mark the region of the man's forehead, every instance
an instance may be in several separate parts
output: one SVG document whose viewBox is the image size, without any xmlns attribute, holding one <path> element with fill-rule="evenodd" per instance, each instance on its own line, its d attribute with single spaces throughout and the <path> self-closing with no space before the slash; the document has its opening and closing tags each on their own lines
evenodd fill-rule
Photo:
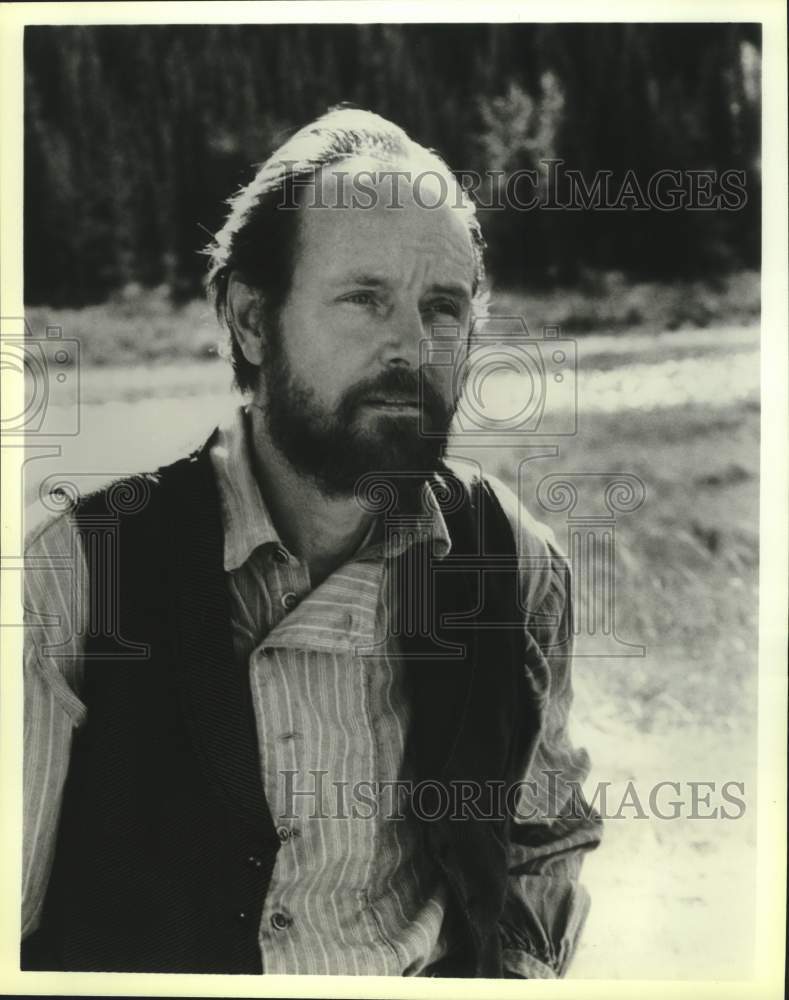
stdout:
<svg viewBox="0 0 789 1000">
<path fill-rule="evenodd" d="M 371 158 L 357 158 L 324 167 L 316 177 L 316 187 L 302 198 L 302 250 L 319 249 L 332 255 L 325 263 L 340 268 L 362 250 L 371 270 L 384 269 L 393 251 L 433 260 L 436 264 L 471 283 L 475 265 L 471 239 L 465 214 L 454 202 L 456 195 L 451 186 L 411 164 L 387 165 Z"/>
</svg>

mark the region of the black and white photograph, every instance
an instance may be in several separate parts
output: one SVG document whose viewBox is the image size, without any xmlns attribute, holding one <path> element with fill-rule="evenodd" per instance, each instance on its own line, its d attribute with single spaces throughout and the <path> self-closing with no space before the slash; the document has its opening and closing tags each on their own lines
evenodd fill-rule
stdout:
<svg viewBox="0 0 789 1000">
<path fill-rule="evenodd" d="M 785 931 L 787 510 L 786 10 L 773 0 L 741 4 L 396 4 L 266 3 L 222 4 L 6 4 L 0 14 L 3 49 L 2 274 L 3 642 L 0 794 L 3 805 L 2 994 L 313 996 L 546 996 L 504 980 L 569 980 L 573 997 L 651 995 L 782 997 Z"/>
</svg>

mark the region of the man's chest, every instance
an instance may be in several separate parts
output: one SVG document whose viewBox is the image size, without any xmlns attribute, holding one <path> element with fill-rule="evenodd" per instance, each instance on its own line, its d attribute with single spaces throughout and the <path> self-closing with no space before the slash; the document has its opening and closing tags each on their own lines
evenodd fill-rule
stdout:
<svg viewBox="0 0 789 1000">
<path fill-rule="evenodd" d="M 386 568 L 382 560 L 361 560 L 346 564 L 312 590 L 307 570 L 296 560 L 276 560 L 261 551 L 228 576 L 234 656 L 238 665 L 247 671 L 256 721 L 264 785 L 275 818 L 316 809 L 319 814 L 342 813 L 353 808 L 361 791 L 393 782 L 400 776 L 410 714 L 398 637 L 391 631 Z M 297 785 L 306 794 L 293 796 Z"/>
</svg>

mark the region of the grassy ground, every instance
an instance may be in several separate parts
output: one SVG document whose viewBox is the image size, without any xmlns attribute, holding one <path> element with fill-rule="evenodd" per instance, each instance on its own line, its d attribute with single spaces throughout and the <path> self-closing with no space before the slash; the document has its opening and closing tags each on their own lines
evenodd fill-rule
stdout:
<svg viewBox="0 0 789 1000">
<path fill-rule="evenodd" d="M 600 648 L 582 635 L 574 667 L 575 705 L 572 736 L 591 753 L 594 783 L 610 782 L 615 811 L 630 780 L 649 815 L 629 809 L 607 823 L 604 845 L 585 861 L 584 879 L 593 900 L 586 932 L 571 973 L 573 977 L 662 978 L 746 978 L 752 959 L 754 848 L 759 427 L 758 328 L 745 322 L 755 316 L 753 275 L 725 293 L 740 304 L 724 322 L 691 323 L 653 337 L 649 322 L 611 336 L 611 321 L 578 340 L 578 432 L 549 442 L 560 451 L 528 463 L 522 496 L 535 515 L 551 524 L 561 544 L 568 538 L 567 514 L 546 512 L 537 498 L 539 481 L 548 474 L 627 473 L 643 481 L 647 499 L 636 512 L 616 515 L 616 632 L 622 641 L 643 647 L 643 656 L 584 655 Z M 201 442 L 233 403 L 225 363 L 205 360 L 217 328 L 202 324 L 200 306 L 192 305 L 166 320 L 162 302 L 148 305 L 156 323 L 127 304 L 121 321 L 115 305 L 73 315 L 29 312 L 30 323 L 62 325 L 64 335 L 84 338 L 82 383 L 82 430 L 76 438 L 61 439 L 61 457 L 31 462 L 27 494 L 32 501 L 40 479 L 64 471 L 88 487 L 117 473 L 152 467 Z M 710 805 L 721 805 L 720 787 L 726 781 L 743 782 L 746 813 L 737 819 L 689 819 L 693 781 L 715 782 Z M 455 447 L 515 486 L 524 450 L 511 444 L 479 449 L 459 440 Z M 657 818 L 648 807 L 649 792 L 660 781 L 676 782 L 680 791 L 661 798 L 682 800 L 681 816 L 673 821 Z M 561 303 L 499 296 L 512 311 L 548 312 Z M 615 295 L 607 308 L 624 317 L 622 302 L 648 301 L 643 289 L 632 300 Z M 673 298 L 653 310 L 656 323 L 672 313 Z M 585 299 L 587 314 L 601 316 L 602 295 L 592 305 Z M 591 621 L 587 596 L 582 597 L 578 617 Z M 565 308 L 578 319 L 583 312 L 580 301 Z M 515 390 L 503 380 L 500 399 Z"/>
</svg>

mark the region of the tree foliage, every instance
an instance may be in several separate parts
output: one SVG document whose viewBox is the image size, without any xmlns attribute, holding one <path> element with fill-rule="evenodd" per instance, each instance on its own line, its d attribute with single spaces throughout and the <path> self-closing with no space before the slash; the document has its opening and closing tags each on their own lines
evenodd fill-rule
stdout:
<svg viewBox="0 0 789 1000">
<path fill-rule="evenodd" d="M 437 149 L 457 171 L 501 171 L 504 176 L 536 167 L 545 185 L 545 159 L 559 159 L 588 178 L 605 169 L 620 179 L 631 169 L 644 181 L 657 170 L 743 170 L 747 177 L 747 203 L 737 211 L 482 211 L 494 279 L 513 284 L 574 280 L 587 270 L 620 270 L 640 276 L 706 275 L 760 263 L 760 139 L 759 26 L 742 24 L 342 25 L 36 26 L 25 32 L 25 289 L 27 302 L 76 305 L 99 301 L 127 284 L 168 285 L 177 299 L 199 294 L 205 262 L 198 252 L 221 223 L 226 199 L 289 132 L 341 100 L 372 109 L 400 123 L 420 142 Z"/>
</svg>

